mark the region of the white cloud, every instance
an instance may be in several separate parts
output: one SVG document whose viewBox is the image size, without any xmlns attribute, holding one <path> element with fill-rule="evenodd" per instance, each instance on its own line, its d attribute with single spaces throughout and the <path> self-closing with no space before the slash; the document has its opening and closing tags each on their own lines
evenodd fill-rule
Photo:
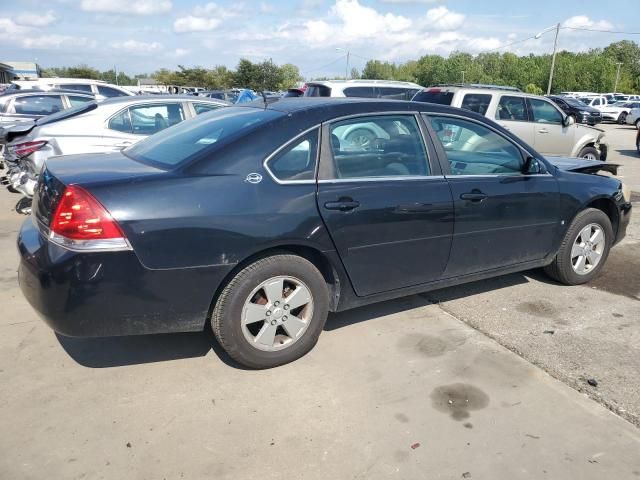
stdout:
<svg viewBox="0 0 640 480">
<path fill-rule="evenodd" d="M 174 21 L 174 31 L 177 33 L 196 32 L 209 31 L 214 30 L 221 22 L 221 20 L 216 18 L 208 18 L 189 15 L 189 16 L 179 18 Z"/>
<path fill-rule="evenodd" d="M 193 10 L 192 14 L 177 18 L 174 23 L 173 28 L 175 33 L 202 32 L 214 30 L 221 24 L 223 19 L 225 19 L 237 16 L 242 10 L 243 6 L 237 3 L 228 7 L 220 7 L 215 3 L 211 2 L 204 5 L 196 6 Z"/>
<path fill-rule="evenodd" d="M 82 0 L 80 6 L 82 10 L 87 11 L 123 14 L 150 15 L 160 14 L 169 12 L 172 8 L 172 2 L 169 0 Z"/>
<path fill-rule="evenodd" d="M 342 32 L 346 37 L 358 39 L 374 36 L 378 34 L 390 32 L 398 32 L 406 29 L 411 26 L 411 20 L 405 17 L 389 13 L 385 14 L 378 13 L 375 9 L 361 5 L 358 0 L 337 0 L 335 4 L 331 9 L 331 14 L 335 15 L 342 23 L 341 28 Z"/>
<path fill-rule="evenodd" d="M 12 35 L 16 35 L 23 34 L 29 31 L 28 28 L 17 24 L 12 20 L 8 18 L 0 18 L 0 33 L 5 34 Z"/>
<path fill-rule="evenodd" d="M 35 27 L 42 27 L 47 26 L 51 24 L 57 20 L 57 17 L 52 10 L 47 12 L 40 14 L 41 13 L 26 12 L 19 14 L 16 18 L 15 22 L 20 25 L 24 26 Z"/>
<path fill-rule="evenodd" d="M 191 51 L 190 49 L 176 48 L 172 54 L 171 55 L 175 57 L 183 57 L 188 55 L 192 52 Z"/>
<path fill-rule="evenodd" d="M 163 47 L 161 43 L 157 42 L 144 42 L 133 40 L 127 40 L 123 42 L 112 42 L 108 45 L 114 49 L 137 55 L 144 55 L 146 54 L 160 51 Z"/>
<path fill-rule="evenodd" d="M 440 6 L 428 10 L 426 16 L 426 27 L 438 30 L 443 30 L 447 31 L 456 30 L 462 26 L 465 20 L 465 15 L 448 10 L 445 6 Z"/>
<path fill-rule="evenodd" d="M 569 18 L 563 22 L 562 26 L 572 28 L 583 28 L 605 30 L 609 30 L 613 29 L 613 25 L 609 22 L 605 20 L 595 21 L 586 16 L 582 15 L 578 15 Z"/>
<path fill-rule="evenodd" d="M 28 36 L 20 40 L 20 45 L 26 49 L 53 50 L 67 48 L 72 48 L 85 47 L 94 48 L 97 42 L 94 40 L 90 40 L 84 37 L 78 37 L 66 35 L 51 34 L 51 35 Z"/>
<path fill-rule="evenodd" d="M 445 0 L 378 0 L 379 2 L 389 4 L 431 4 L 443 2 Z"/>
</svg>

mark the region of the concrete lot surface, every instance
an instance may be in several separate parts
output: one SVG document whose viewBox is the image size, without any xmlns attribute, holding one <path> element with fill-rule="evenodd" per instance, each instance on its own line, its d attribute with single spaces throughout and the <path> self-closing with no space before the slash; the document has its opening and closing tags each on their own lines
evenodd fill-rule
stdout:
<svg viewBox="0 0 640 480">
<path fill-rule="evenodd" d="M 640 314 L 638 270 L 640 233 L 637 211 L 628 241 L 614 249 L 603 278 L 591 286 L 561 287 L 532 272 L 387 302 L 332 316 L 313 352 L 293 364 L 267 371 L 240 370 L 220 351 L 210 333 L 84 340 L 57 337 L 28 306 L 17 289 L 15 235 L 23 219 L 10 210 L 17 197 L 2 190 L 0 194 L 0 372 L 0 478 L 15 479 L 257 479 L 605 479 L 640 479 L 640 430 L 576 389 L 581 389 L 634 422 L 638 417 Z M 613 151 L 611 160 L 626 164 L 622 174 L 640 193 L 640 158 Z M 617 126 L 606 126 L 623 151 L 634 145 Z M 581 377 L 598 379 L 598 387 L 587 386 Z"/>
</svg>

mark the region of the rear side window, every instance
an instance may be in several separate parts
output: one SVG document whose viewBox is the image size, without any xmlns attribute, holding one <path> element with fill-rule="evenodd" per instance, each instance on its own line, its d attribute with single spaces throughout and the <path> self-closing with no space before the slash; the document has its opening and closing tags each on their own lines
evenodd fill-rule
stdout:
<svg viewBox="0 0 640 480">
<path fill-rule="evenodd" d="M 71 107 L 76 107 L 85 103 L 90 102 L 94 100 L 92 97 L 85 97 L 69 95 L 67 97 L 71 105 Z"/>
<path fill-rule="evenodd" d="M 463 108 L 480 114 L 485 115 L 491 101 L 492 96 L 488 94 L 466 94 L 463 98 L 461 108 Z"/>
<path fill-rule="evenodd" d="M 152 136 L 137 143 L 133 146 L 124 150 L 125 154 L 134 159 L 166 168 L 171 168 L 205 153 L 211 154 L 231 142 L 241 138 L 246 138 L 253 131 L 283 115 L 281 112 L 256 108 L 238 107 L 226 107 L 195 118 Z"/>
<path fill-rule="evenodd" d="M 75 84 L 61 84 L 57 86 L 59 88 L 71 90 L 82 91 L 82 92 L 93 93 L 92 88 L 90 84 L 77 84 L 73 83 Z"/>
<path fill-rule="evenodd" d="M 147 135 L 151 135 L 181 122 L 185 119 L 184 113 L 181 104 L 172 103 L 170 104 L 156 104 L 131 107 L 129 109 L 131 124 L 134 134 Z"/>
<path fill-rule="evenodd" d="M 317 155 L 318 131 L 314 130 L 284 149 L 269 161 L 267 165 L 272 174 L 279 180 L 286 181 L 313 180 L 315 176 L 315 171 Z"/>
<path fill-rule="evenodd" d="M 413 97 L 413 101 L 425 102 L 444 105 L 451 105 L 454 94 L 453 92 L 445 92 L 438 89 L 434 89 L 430 90 L 424 90 L 419 92 Z"/>
<path fill-rule="evenodd" d="M 528 116 L 525 99 L 524 97 L 506 96 L 502 96 L 499 102 L 495 117 L 497 120 L 516 121 L 528 121 Z"/>
<path fill-rule="evenodd" d="M 334 161 L 334 178 L 361 178 L 429 175 L 429 166 L 426 150 L 415 117 L 411 115 L 385 115 L 360 117 L 335 123 L 330 126 L 331 148 Z"/>
<path fill-rule="evenodd" d="M 304 96 L 311 97 L 331 97 L 331 88 L 323 85 L 309 85 L 305 92 Z"/>
<path fill-rule="evenodd" d="M 344 89 L 343 92 L 346 97 L 356 97 L 373 98 L 377 97 L 373 87 L 365 87 L 361 86 L 359 87 L 349 87 Z"/>
<path fill-rule="evenodd" d="M 529 100 L 531 104 L 534 122 L 542 123 L 561 124 L 563 120 L 562 114 L 550 103 L 544 100 L 530 98 Z"/>
<path fill-rule="evenodd" d="M 401 100 L 411 100 L 417 91 L 417 89 L 402 88 L 394 87 L 378 87 L 377 89 L 379 98 Z"/>
<path fill-rule="evenodd" d="M 221 105 L 214 104 L 210 103 L 194 103 L 193 106 L 197 115 L 208 112 L 214 110 L 215 110 L 221 107 Z"/>
<path fill-rule="evenodd" d="M 14 102 L 14 110 L 16 114 L 33 115 L 49 115 L 63 110 L 64 109 L 61 96 L 55 95 L 51 95 L 47 96 L 33 96 L 16 98 Z"/>
<path fill-rule="evenodd" d="M 127 96 L 127 94 L 117 89 L 111 87 L 99 85 L 97 85 L 98 91 L 99 94 L 105 97 L 110 98 L 114 97 Z"/>
</svg>

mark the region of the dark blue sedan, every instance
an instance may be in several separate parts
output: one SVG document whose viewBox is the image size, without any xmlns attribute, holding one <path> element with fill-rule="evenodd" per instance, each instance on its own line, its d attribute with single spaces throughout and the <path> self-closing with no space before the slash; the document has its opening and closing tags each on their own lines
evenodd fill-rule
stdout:
<svg viewBox="0 0 640 480">
<path fill-rule="evenodd" d="M 631 212 L 629 193 L 616 177 L 596 174 L 601 170 L 615 171 L 616 166 L 596 161 L 547 159 L 490 120 L 466 110 L 421 103 L 356 99 L 316 99 L 310 98 L 226 108 L 184 122 L 119 153 L 59 157 L 48 161 L 34 196 L 32 217 L 24 223 L 17 242 L 21 254 L 20 283 L 25 297 L 55 331 L 68 336 L 107 336 L 202 330 L 210 323 L 220 344 L 238 363 L 255 368 L 273 367 L 297 359 L 314 347 L 329 313 L 374 302 L 542 266 L 555 280 L 570 285 L 588 282 L 602 270 L 610 248 L 624 236 Z"/>
</svg>

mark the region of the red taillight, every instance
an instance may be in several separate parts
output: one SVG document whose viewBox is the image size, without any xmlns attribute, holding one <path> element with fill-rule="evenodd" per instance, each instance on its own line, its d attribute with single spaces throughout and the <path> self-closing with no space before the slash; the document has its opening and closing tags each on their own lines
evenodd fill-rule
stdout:
<svg viewBox="0 0 640 480">
<path fill-rule="evenodd" d="M 45 146 L 48 143 L 45 141 L 34 141 L 30 142 L 27 142 L 14 145 L 11 147 L 15 155 L 20 158 L 27 156 Z"/>
<path fill-rule="evenodd" d="M 427 92 L 432 93 L 440 93 L 442 90 L 439 88 L 431 88 L 427 90 Z"/>
<path fill-rule="evenodd" d="M 79 186 L 72 185 L 66 187 L 51 221 L 51 231 L 68 239 L 75 240 L 96 240 L 124 238 L 123 232 L 107 210 L 89 193 Z"/>
</svg>

